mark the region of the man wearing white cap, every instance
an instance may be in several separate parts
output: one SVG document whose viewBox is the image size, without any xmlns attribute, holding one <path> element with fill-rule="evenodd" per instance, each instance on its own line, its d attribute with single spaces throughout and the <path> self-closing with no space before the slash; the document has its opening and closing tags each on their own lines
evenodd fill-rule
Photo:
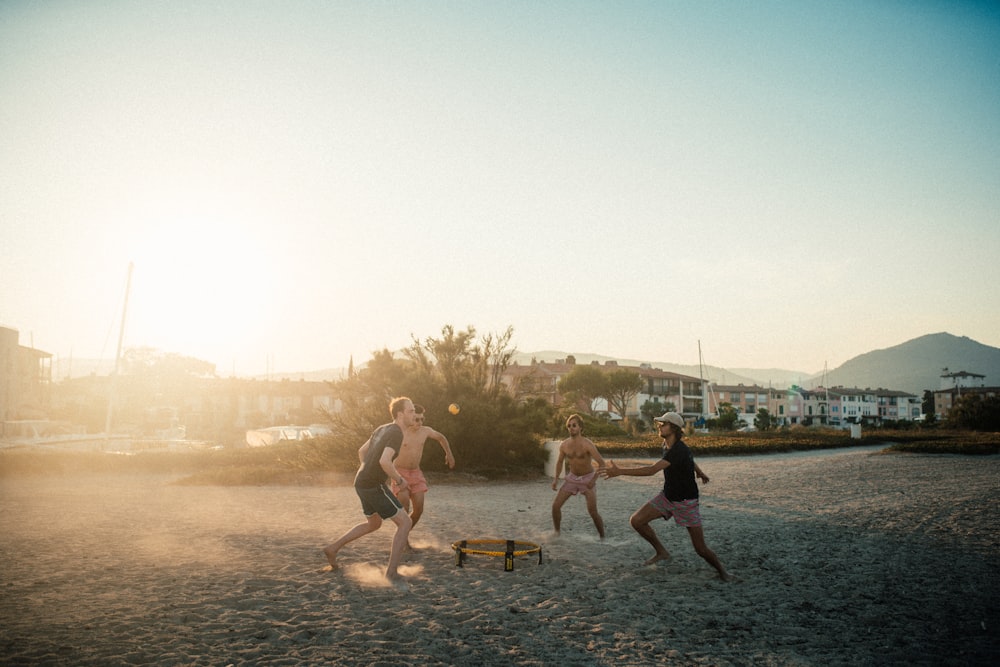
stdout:
<svg viewBox="0 0 1000 667">
<path fill-rule="evenodd" d="M 654 419 L 663 441 L 663 457 L 651 465 L 634 468 L 620 468 L 611 460 L 604 470 L 604 476 L 609 479 L 619 475 L 638 476 L 651 476 L 662 470 L 664 474 L 664 487 L 659 494 L 636 511 L 630 518 L 630 525 L 655 549 L 655 555 L 647 561 L 646 565 L 671 558 L 670 554 L 656 535 L 651 522 L 661 517 L 668 520 L 673 517 L 677 525 L 686 527 L 696 552 L 715 568 L 722 580 L 727 581 L 731 578 L 716 555 L 705 543 L 698 499 L 699 495 L 696 475 L 706 483 L 710 480 L 695 463 L 691 451 L 682 439 L 685 422 L 682 416 L 675 412 L 668 412 Z"/>
</svg>

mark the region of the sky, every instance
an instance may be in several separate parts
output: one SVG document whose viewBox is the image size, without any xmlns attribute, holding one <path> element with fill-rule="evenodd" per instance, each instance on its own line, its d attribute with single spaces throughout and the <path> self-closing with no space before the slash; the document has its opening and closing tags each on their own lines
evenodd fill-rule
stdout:
<svg viewBox="0 0 1000 667">
<path fill-rule="evenodd" d="M 512 344 L 521 352 L 548 350 L 682 364 L 699 362 L 722 367 L 823 371 L 866 352 L 944 331 L 1000 348 L 1000 6 L 994 3 L 897 1 L 629 2 L 354 2 L 286 0 L 19 2 L 0 2 L 0 325 L 19 330 L 21 343 L 69 359 L 114 359 L 125 313 L 123 348 L 148 347 L 215 363 L 221 376 L 336 368 L 439 335 L 446 324 L 488 335 L 513 328 Z"/>
</svg>

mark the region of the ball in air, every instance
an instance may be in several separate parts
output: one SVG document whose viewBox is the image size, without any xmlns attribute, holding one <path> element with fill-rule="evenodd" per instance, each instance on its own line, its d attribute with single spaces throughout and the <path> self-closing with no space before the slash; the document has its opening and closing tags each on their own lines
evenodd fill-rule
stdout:
<svg viewBox="0 0 1000 667">
<path fill-rule="evenodd" d="M 456 415 L 460 412 L 460 408 L 458 404 L 454 403 L 453 403 L 449 405 L 448 410 L 452 415 Z"/>
</svg>

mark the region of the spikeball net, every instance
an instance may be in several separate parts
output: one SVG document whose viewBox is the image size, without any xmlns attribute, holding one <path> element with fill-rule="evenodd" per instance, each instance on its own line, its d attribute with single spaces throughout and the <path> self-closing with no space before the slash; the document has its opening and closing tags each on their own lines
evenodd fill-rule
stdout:
<svg viewBox="0 0 1000 667">
<path fill-rule="evenodd" d="M 482 555 L 494 557 L 504 557 L 505 571 L 512 571 L 514 567 L 514 557 L 525 556 L 538 553 L 538 563 L 542 564 L 542 550 L 539 545 L 531 542 L 516 540 L 486 539 L 458 540 L 451 545 L 456 552 L 456 563 L 457 567 L 463 567 L 467 555 Z"/>
</svg>

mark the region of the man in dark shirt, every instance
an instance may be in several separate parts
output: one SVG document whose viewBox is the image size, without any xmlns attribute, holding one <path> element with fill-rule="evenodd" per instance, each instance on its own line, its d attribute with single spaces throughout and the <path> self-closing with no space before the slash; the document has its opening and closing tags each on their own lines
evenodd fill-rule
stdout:
<svg viewBox="0 0 1000 667">
<path fill-rule="evenodd" d="M 694 461 L 692 453 L 683 440 L 684 418 L 676 412 L 668 412 L 654 419 L 663 441 L 663 457 L 649 466 L 633 468 L 619 468 L 610 460 L 604 471 L 604 476 L 609 479 L 619 475 L 640 476 L 651 476 L 662 470 L 664 474 L 664 484 L 662 492 L 639 509 L 630 517 L 630 525 L 655 549 L 655 555 L 644 564 L 648 565 L 671 557 L 651 526 L 651 522 L 660 518 L 669 519 L 673 517 L 678 525 L 686 527 L 696 552 L 715 568 L 722 580 L 729 581 L 730 577 L 716 555 L 705 543 L 698 499 L 699 495 L 696 479 L 696 475 L 707 483 L 709 479 Z"/>
<path fill-rule="evenodd" d="M 323 549 L 333 571 L 338 568 L 336 558 L 340 549 L 348 543 L 379 529 L 386 518 L 396 523 L 397 530 L 392 542 L 386 578 L 395 584 L 403 585 L 398 572 L 398 568 L 412 522 L 399 501 L 386 485 L 390 477 L 401 488 L 406 488 L 406 481 L 395 468 L 394 460 L 399 453 L 403 442 L 403 430 L 412 427 L 416 422 L 416 414 L 412 401 L 404 396 L 392 400 L 389 407 L 393 421 L 377 428 L 359 451 L 360 466 L 354 481 L 355 490 L 361 502 L 367 521 L 356 525 L 334 542 Z"/>
</svg>

